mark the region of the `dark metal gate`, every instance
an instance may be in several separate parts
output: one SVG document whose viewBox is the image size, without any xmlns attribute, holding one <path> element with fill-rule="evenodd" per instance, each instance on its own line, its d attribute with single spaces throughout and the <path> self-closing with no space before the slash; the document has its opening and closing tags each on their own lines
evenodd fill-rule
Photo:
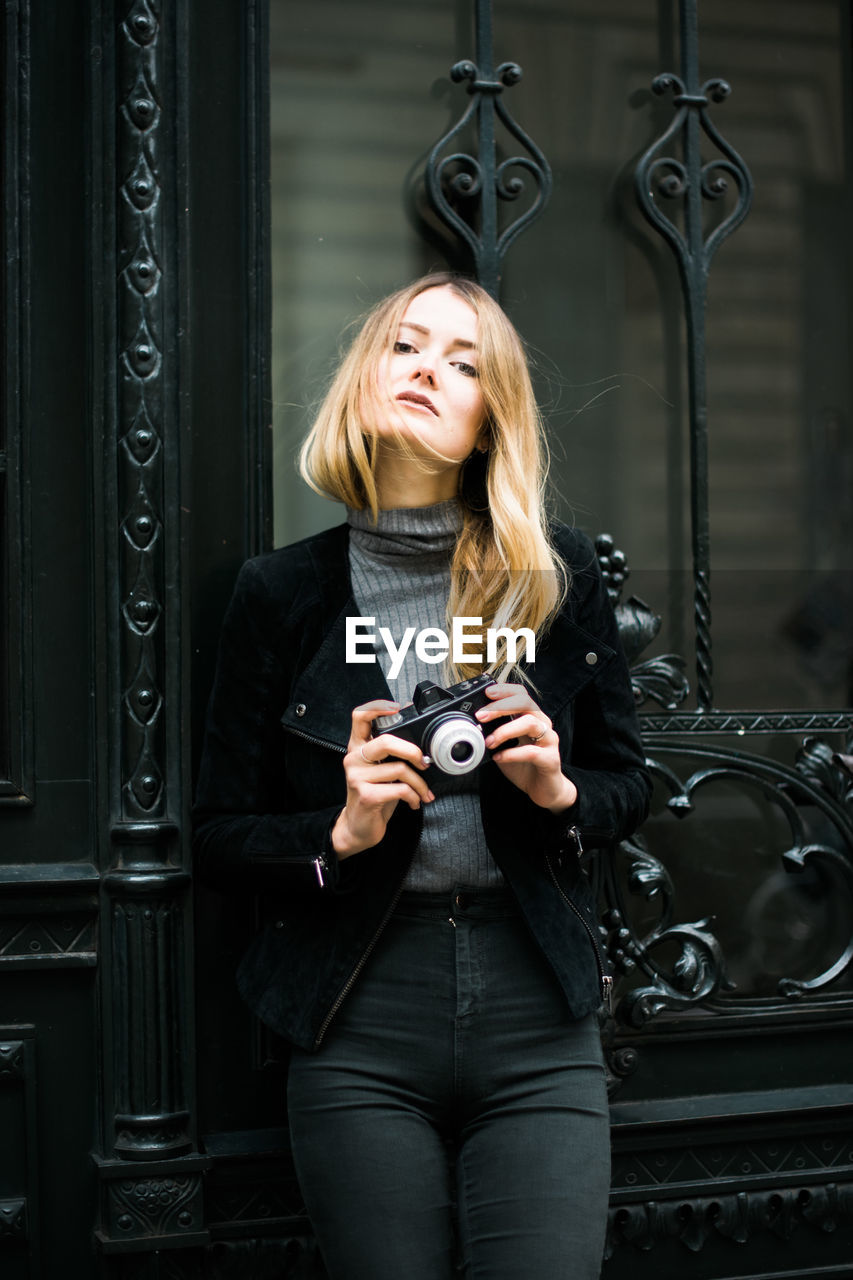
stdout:
<svg viewBox="0 0 853 1280">
<path fill-rule="evenodd" d="M 267 0 L 78 0 L 50 7 L 12 0 L 4 15 L 4 398 L 0 437 L 3 610 L 0 637 L 0 1265 L 11 1280 L 64 1276 L 168 1277 L 321 1275 L 288 1156 L 282 1086 L 286 1054 L 240 1007 L 230 982 L 251 922 L 232 904 L 193 888 L 187 849 L 192 740 L 206 697 L 220 616 L 239 562 L 271 541 Z M 690 593 L 658 574 L 650 605 L 626 592 L 632 549 L 621 528 L 600 536 L 597 549 L 619 613 L 658 790 L 647 827 L 597 866 L 603 937 L 619 980 L 615 1016 L 602 1027 L 611 1074 L 614 1168 L 606 1276 L 787 1277 L 853 1276 L 853 931 L 853 727 L 849 681 L 840 705 L 788 710 L 720 709 L 715 694 L 712 607 L 714 368 L 706 358 L 705 323 L 717 251 L 749 214 L 752 180 L 725 124 L 729 84 L 700 76 L 697 0 L 657 6 L 670 45 L 655 82 L 647 145 L 612 162 L 631 171 L 637 217 L 624 231 L 678 276 L 679 295 L 660 287 L 667 366 L 670 415 L 687 448 Z M 459 113 L 428 154 L 414 214 L 426 240 L 498 295 L 506 265 L 536 231 L 556 184 L 546 156 L 511 108 L 522 68 L 493 54 L 507 10 L 481 0 L 457 10 L 473 39 L 451 71 Z M 836 557 L 789 613 L 790 642 L 822 658 L 829 638 L 851 631 L 850 519 L 834 515 Z M 808 437 L 811 505 L 849 502 L 850 420 L 830 405 Z M 814 278 L 851 296 L 845 218 L 827 222 L 828 259 Z M 688 635 L 692 654 L 659 652 L 658 634 Z M 557 279 L 535 286 L 559 312 L 564 285 Z M 842 4 L 843 59 L 850 87 L 850 28 Z M 689 623 L 668 625 L 687 594 Z M 830 527 L 816 516 L 804 539 Z"/>
</svg>

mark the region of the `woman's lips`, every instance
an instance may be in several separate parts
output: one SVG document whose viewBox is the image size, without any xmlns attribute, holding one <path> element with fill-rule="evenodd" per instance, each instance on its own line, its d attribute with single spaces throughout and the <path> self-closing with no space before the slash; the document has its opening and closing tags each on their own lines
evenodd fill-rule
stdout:
<svg viewBox="0 0 853 1280">
<path fill-rule="evenodd" d="M 419 393 L 406 391 L 401 393 L 396 396 L 398 402 L 410 403 L 416 406 L 425 408 L 436 416 L 438 416 L 438 412 L 436 408 L 429 398 Z"/>
</svg>

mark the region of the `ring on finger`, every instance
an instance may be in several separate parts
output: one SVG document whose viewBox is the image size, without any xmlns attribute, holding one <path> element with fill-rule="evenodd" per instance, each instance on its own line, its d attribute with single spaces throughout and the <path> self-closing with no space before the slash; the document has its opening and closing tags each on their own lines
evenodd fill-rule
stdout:
<svg viewBox="0 0 853 1280">
<path fill-rule="evenodd" d="M 548 730 L 548 727 L 543 725 L 541 731 L 538 735 L 528 735 L 532 740 L 534 742 L 538 742 L 544 737 Z"/>
<path fill-rule="evenodd" d="M 361 757 L 366 764 L 371 765 L 377 762 L 367 758 L 364 752 L 364 744 L 362 744 L 359 749 Z"/>
</svg>

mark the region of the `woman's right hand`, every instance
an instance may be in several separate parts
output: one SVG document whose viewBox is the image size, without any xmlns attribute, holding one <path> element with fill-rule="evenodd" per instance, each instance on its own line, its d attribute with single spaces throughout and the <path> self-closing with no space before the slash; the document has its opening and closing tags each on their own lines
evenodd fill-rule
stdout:
<svg viewBox="0 0 853 1280">
<path fill-rule="evenodd" d="M 398 802 L 403 801 L 414 811 L 435 798 L 422 775 L 428 763 L 417 746 L 389 733 L 371 737 L 371 726 L 375 717 L 399 711 L 399 704 L 385 700 L 375 700 L 357 707 L 352 711 L 352 728 L 344 763 L 347 786 L 347 802 L 332 828 L 331 841 L 338 858 L 342 860 L 377 844 L 384 836 L 387 824 Z"/>
</svg>

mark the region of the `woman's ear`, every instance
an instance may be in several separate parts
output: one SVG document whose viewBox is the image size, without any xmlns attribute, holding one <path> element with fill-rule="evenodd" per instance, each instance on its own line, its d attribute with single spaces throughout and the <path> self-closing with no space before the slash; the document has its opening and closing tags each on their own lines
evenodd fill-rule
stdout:
<svg viewBox="0 0 853 1280">
<path fill-rule="evenodd" d="M 488 453 L 491 441 L 492 428 L 490 420 L 486 419 L 482 426 L 476 441 L 474 452 L 482 454 Z"/>
<path fill-rule="evenodd" d="M 482 436 L 477 443 L 460 470 L 459 493 L 471 511 L 479 514 L 488 511 L 488 491 L 489 443 L 488 436 Z"/>
</svg>

